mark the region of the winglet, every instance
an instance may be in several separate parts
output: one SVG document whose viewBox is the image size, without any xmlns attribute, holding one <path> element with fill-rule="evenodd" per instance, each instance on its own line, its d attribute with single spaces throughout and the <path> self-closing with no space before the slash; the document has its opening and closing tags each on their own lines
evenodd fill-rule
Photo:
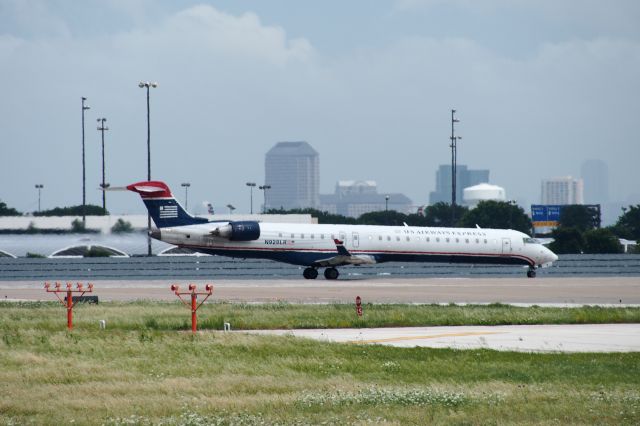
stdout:
<svg viewBox="0 0 640 426">
<path fill-rule="evenodd" d="M 337 250 L 340 255 L 347 256 L 351 256 L 351 255 L 345 247 L 344 244 L 344 242 L 338 239 L 334 239 L 334 242 L 336 245 Z"/>
</svg>

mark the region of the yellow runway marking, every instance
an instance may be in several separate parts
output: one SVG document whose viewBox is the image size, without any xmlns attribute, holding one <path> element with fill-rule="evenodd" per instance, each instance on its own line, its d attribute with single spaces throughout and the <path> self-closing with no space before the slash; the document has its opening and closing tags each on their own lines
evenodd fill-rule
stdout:
<svg viewBox="0 0 640 426">
<path fill-rule="evenodd" d="M 375 343 L 396 342 L 408 340 L 412 340 L 433 339 L 443 337 L 459 337 L 481 335 L 499 334 L 503 334 L 506 332 L 499 332 L 486 331 L 482 332 L 469 332 L 447 333 L 432 335 L 416 336 L 412 336 L 398 337 L 377 339 L 363 340 L 353 340 L 347 343 Z"/>
</svg>

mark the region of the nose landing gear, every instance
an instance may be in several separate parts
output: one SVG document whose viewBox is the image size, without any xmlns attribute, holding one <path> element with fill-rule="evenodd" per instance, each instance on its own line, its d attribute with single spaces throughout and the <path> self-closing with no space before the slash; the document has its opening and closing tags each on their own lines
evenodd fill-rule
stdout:
<svg viewBox="0 0 640 426">
<path fill-rule="evenodd" d="M 535 266 L 530 266 L 527 272 L 527 277 L 530 278 L 535 278 L 536 276 L 536 270 Z"/>
</svg>

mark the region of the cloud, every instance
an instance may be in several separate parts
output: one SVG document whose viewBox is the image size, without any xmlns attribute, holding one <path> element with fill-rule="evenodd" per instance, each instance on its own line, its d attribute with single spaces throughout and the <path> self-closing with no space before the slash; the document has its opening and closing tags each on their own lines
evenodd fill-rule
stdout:
<svg viewBox="0 0 640 426">
<path fill-rule="evenodd" d="M 1 187 L 0 198 L 21 209 L 33 208 L 32 184 L 42 180 L 58 205 L 79 202 L 80 96 L 87 96 L 92 107 L 87 116 L 87 158 L 90 187 L 97 187 L 100 174 L 95 116 L 107 116 L 110 130 L 107 136 L 107 180 L 116 185 L 130 183 L 146 176 L 146 105 L 143 91 L 136 87 L 139 79 L 157 80 L 161 85 L 151 93 L 152 151 L 153 175 L 178 188 L 181 181 L 191 181 L 190 200 L 212 200 L 219 211 L 227 202 L 249 210 L 243 182 L 264 179 L 264 154 L 278 140 L 308 140 L 321 154 L 322 191 L 331 191 L 338 179 L 377 179 L 381 190 L 405 192 L 418 204 L 426 202 L 438 164 L 448 163 L 449 108 L 459 110 L 460 161 L 474 168 L 491 168 L 492 182 L 507 187 L 508 196 L 537 202 L 540 178 L 577 173 L 582 158 L 603 158 L 609 163 L 616 191 L 623 195 L 633 190 L 629 174 L 640 154 L 634 131 L 639 103 L 640 46 L 634 39 L 608 35 L 540 41 L 525 55 L 510 55 L 468 35 L 397 35 L 390 42 L 345 48 L 340 54 L 316 49 L 311 39 L 290 36 L 283 26 L 265 24 L 256 13 L 229 14 L 206 4 L 163 13 L 160 19 L 148 19 L 140 9 L 129 10 L 117 2 L 108 3 L 111 11 L 121 10 L 127 24 L 80 36 L 75 26 L 69 33 L 28 37 L 18 32 L 0 36 L 0 60 L 4 66 L 0 89 L 6 102 L 0 103 L 0 138 L 4 143 L 0 162 L 0 182 L 15 182 Z M 111 204 L 116 211 L 140 210 L 140 205 L 123 196 Z M 98 202 L 100 193 L 89 192 L 89 201 Z"/>
</svg>

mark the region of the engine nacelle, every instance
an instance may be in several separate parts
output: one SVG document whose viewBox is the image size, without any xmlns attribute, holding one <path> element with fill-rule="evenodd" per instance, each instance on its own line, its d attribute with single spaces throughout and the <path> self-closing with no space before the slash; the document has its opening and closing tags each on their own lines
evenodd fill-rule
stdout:
<svg viewBox="0 0 640 426">
<path fill-rule="evenodd" d="M 227 239 L 231 241 L 251 241 L 259 239 L 260 235 L 260 227 L 258 221 L 234 221 L 215 229 L 216 230 L 211 231 L 211 235 Z"/>
</svg>

